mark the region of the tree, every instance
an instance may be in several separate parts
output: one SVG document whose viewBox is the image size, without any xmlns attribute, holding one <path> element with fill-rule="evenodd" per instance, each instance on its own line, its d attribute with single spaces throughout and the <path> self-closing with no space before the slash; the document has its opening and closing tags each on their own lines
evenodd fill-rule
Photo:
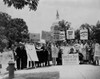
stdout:
<svg viewBox="0 0 100 79">
<path fill-rule="evenodd" d="M 0 12 L 0 28 L 5 29 L 3 28 L 7 27 L 7 24 L 8 26 L 10 19 L 11 21 L 11 16 L 6 13 Z"/>
<path fill-rule="evenodd" d="M 29 39 L 28 28 L 25 21 L 24 20 L 20 18 L 16 18 L 12 19 L 11 16 L 6 13 L 0 12 L 0 51 L 1 51 L 6 47 L 7 47 L 9 43 L 11 47 L 11 43 L 12 44 L 16 43 L 14 42 L 25 41 L 25 39 Z"/>
<path fill-rule="evenodd" d="M 75 39 L 78 39 L 79 41 L 80 37 L 80 30 L 78 29 L 76 30 L 75 31 Z"/>
<path fill-rule="evenodd" d="M 67 42 L 67 31 L 70 27 L 70 25 L 71 23 L 67 21 L 63 20 L 59 21 L 60 30 L 61 28 L 65 33 L 65 39 Z"/>
<path fill-rule="evenodd" d="M 94 26 L 93 30 L 94 28 L 93 32 L 94 34 L 94 38 L 99 44 L 100 42 L 100 21 L 98 21 L 96 25 L 97 26 Z"/>
<path fill-rule="evenodd" d="M 16 19 L 11 19 L 10 24 L 9 22 L 9 27 L 5 29 L 7 30 L 6 33 L 7 38 L 9 38 L 9 40 L 13 42 L 17 41 L 18 42 L 23 40 L 24 39 L 28 39 L 28 28 L 25 21 L 24 20 L 19 18 L 14 18 Z"/>
<path fill-rule="evenodd" d="M 13 6 L 14 7 L 17 9 L 22 9 L 26 6 L 29 6 L 29 9 L 32 10 L 36 11 L 37 9 L 38 4 L 39 0 L 3 0 L 4 4 L 5 4 L 9 7 Z"/>
<path fill-rule="evenodd" d="M 7 48 L 8 40 L 8 39 L 5 34 L 6 34 L 5 31 L 6 33 L 6 29 L 5 29 L 8 25 L 11 19 L 11 16 L 6 13 L 0 12 L 0 51 L 1 53 L 6 46 Z"/>
<path fill-rule="evenodd" d="M 91 40 L 94 40 L 95 39 L 95 35 L 96 27 L 95 25 L 91 25 L 91 33 L 90 31 Z"/>
</svg>

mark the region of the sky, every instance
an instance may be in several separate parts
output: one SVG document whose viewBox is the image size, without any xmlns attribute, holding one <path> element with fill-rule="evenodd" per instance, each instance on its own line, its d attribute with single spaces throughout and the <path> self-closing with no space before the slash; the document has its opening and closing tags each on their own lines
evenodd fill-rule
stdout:
<svg viewBox="0 0 100 79">
<path fill-rule="evenodd" d="M 27 7 L 23 7 L 25 8 L 21 10 L 17 10 L 13 7 L 6 7 L 8 6 L 4 5 L 3 0 L 0 0 L 0 11 L 5 12 L 12 16 L 12 18 L 23 18 L 27 25 L 29 30 L 29 32 L 34 33 L 41 33 L 42 30 L 46 31 L 50 31 L 50 27 L 52 26 L 53 22 L 57 21 L 56 20 L 56 12 L 58 9 L 59 15 L 60 20 L 64 19 L 65 20 L 71 22 L 71 27 L 75 28 L 75 29 L 79 27 L 83 24 L 85 23 L 89 23 L 91 25 L 96 25 L 97 21 L 100 20 L 100 0 L 40 0 L 39 3 L 39 4 L 36 11 L 29 11 L 29 8 Z"/>
</svg>

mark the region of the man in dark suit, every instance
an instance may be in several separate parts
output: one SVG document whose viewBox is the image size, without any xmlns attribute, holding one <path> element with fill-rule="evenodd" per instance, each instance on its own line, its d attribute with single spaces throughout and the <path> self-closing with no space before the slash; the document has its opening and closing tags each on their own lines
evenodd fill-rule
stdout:
<svg viewBox="0 0 100 79">
<path fill-rule="evenodd" d="M 27 64 L 27 55 L 26 51 L 24 47 L 24 45 L 20 44 L 19 44 L 16 49 L 15 51 L 16 53 L 16 62 L 18 71 L 20 69 L 26 68 Z"/>
</svg>

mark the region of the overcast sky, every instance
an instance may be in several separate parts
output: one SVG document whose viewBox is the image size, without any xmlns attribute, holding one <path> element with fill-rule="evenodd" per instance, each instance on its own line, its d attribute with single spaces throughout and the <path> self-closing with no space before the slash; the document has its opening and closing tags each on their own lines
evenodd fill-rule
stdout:
<svg viewBox="0 0 100 79">
<path fill-rule="evenodd" d="M 71 27 L 78 28 L 81 24 L 85 23 L 89 23 L 90 25 L 94 25 L 96 24 L 99 19 L 100 21 L 100 0 L 40 0 L 39 3 L 37 10 L 38 11 L 29 11 L 29 8 L 26 7 L 22 10 L 16 10 L 16 9 L 12 7 L 8 8 L 7 6 L 3 4 L 3 0 L 0 0 L 0 11 L 5 12 L 12 16 L 12 18 L 23 18 L 26 22 L 28 26 L 29 30 L 29 32 L 34 33 L 41 33 L 42 29 L 43 30 L 49 31 L 52 24 L 52 23 L 56 21 L 56 11 L 58 10 L 60 17 L 61 20 L 64 19 L 70 22 L 71 22 Z"/>
</svg>

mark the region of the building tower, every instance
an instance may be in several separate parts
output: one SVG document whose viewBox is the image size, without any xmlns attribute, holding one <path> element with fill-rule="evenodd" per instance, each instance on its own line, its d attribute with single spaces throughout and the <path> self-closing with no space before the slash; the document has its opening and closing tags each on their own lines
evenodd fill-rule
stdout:
<svg viewBox="0 0 100 79">
<path fill-rule="evenodd" d="M 60 21 L 58 9 L 56 12 L 56 18 L 55 22 L 52 23 L 51 30 L 53 30 L 58 27 L 59 27 L 59 23 L 58 22 Z"/>
<path fill-rule="evenodd" d="M 58 20 L 59 18 L 59 14 L 57 9 L 56 19 Z"/>
</svg>

